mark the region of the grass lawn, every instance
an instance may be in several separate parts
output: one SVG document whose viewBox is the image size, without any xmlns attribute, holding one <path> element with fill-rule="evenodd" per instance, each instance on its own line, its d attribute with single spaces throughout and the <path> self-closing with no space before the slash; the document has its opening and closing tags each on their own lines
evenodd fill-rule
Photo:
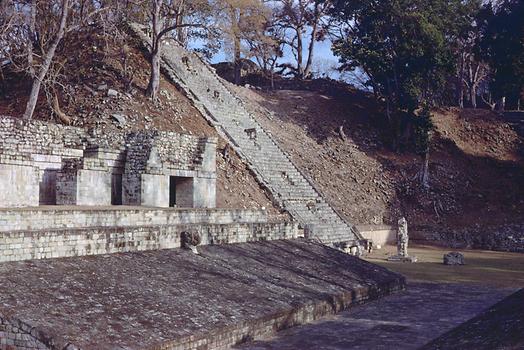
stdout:
<svg viewBox="0 0 524 350">
<path fill-rule="evenodd" d="M 418 263 L 387 262 L 387 257 L 396 253 L 396 246 L 386 246 L 379 250 L 375 250 L 372 254 L 366 256 L 365 260 L 378 264 L 407 277 L 408 281 L 421 281 L 443 283 L 478 283 L 489 286 L 500 287 L 524 287 L 524 254 L 476 250 L 456 250 L 464 254 L 466 266 L 448 266 L 443 264 L 443 254 L 452 251 L 454 249 L 429 246 L 415 245 L 409 247 L 409 255 L 418 257 Z"/>
</svg>

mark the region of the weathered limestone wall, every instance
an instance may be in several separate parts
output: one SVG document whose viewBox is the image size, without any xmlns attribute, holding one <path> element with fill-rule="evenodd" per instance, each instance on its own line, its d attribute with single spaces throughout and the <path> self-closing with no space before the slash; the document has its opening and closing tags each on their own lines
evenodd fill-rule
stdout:
<svg viewBox="0 0 524 350">
<path fill-rule="evenodd" d="M 211 208 L 215 206 L 216 158 L 216 138 L 203 138 L 168 132 L 150 131 L 104 134 L 96 130 L 87 131 L 77 128 L 35 121 L 27 122 L 0 115 L 0 188 L 3 194 L 0 198 L 0 207 L 15 207 L 59 204 L 78 205 L 100 205 L 121 204 L 169 207 L 169 176 L 181 176 L 205 179 L 196 183 L 194 191 L 199 193 L 195 202 L 196 206 Z"/>
<path fill-rule="evenodd" d="M 216 139 L 200 139 L 186 135 L 180 135 L 176 138 L 167 133 L 156 132 L 153 138 L 145 134 L 131 134 L 128 140 L 123 181 L 123 204 L 162 207 L 176 206 L 181 207 L 191 207 L 214 208 L 216 204 Z M 170 191 L 177 192 L 175 203 L 170 203 Z M 170 177 L 195 179 L 185 182 L 180 180 L 172 181 Z M 176 183 L 176 190 L 169 188 Z M 187 191 L 191 191 L 191 195 L 189 196 Z"/>
<path fill-rule="evenodd" d="M 136 205 L 139 205 L 153 207 L 162 207 L 166 208 L 169 207 L 169 176 L 164 175 L 160 175 L 142 174 L 140 177 L 140 197 L 138 197 L 139 201 Z M 124 204 L 130 204 L 132 203 L 127 203 L 124 199 Z"/>
<path fill-rule="evenodd" d="M 19 349 L 34 349 L 45 350 L 50 349 L 49 347 L 38 339 L 39 335 L 39 331 L 32 327 L 20 321 L 8 319 L 8 318 L 0 313 L 0 350 Z"/>
<path fill-rule="evenodd" d="M 194 178 L 193 203 L 193 207 L 198 208 L 212 208 L 216 206 L 216 181 L 211 178 L 204 178 L 200 177 L 198 178 Z"/>
<path fill-rule="evenodd" d="M 357 228 L 365 239 L 372 240 L 374 246 L 380 245 L 383 246 L 387 244 L 396 244 L 397 239 L 396 236 L 397 232 L 397 228 L 393 226 L 385 225 L 357 225 Z"/>
<path fill-rule="evenodd" d="M 4 206 L 13 207 L 27 206 L 38 202 L 39 194 L 39 172 L 36 167 L 24 165 L 4 164 L 0 164 L 0 205 Z"/>
<path fill-rule="evenodd" d="M 91 208 L 66 209 L 59 207 L 46 207 L 46 209 L 33 208 L 17 209 L 6 209 L 0 210 L 0 232 L 5 232 L 35 230 L 42 230 L 50 228 L 65 228 L 69 229 L 91 227 L 106 227 L 117 226 L 121 227 L 136 226 L 176 225 L 189 223 L 218 224 L 249 223 L 265 223 L 268 219 L 266 210 L 260 210 L 186 209 L 188 210 L 170 209 L 137 208 L 129 207 Z"/>
<path fill-rule="evenodd" d="M 298 229 L 296 224 L 284 222 L 282 223 L 238 223 L 220 224 L 192 223 L 172 225 L 115 227 L 99 227 L 68 229 L 46 229 L 35 231 L 17 231 L 0 233 L 0 262 L 93 255 L 150 250 L 180 248 L 180 233 L 187 230 L 197 231 L 201 234 L 202 245 L 213 244 L 238 243 L 265 240 L 288 239 L 298 238 Z"/>
</svg>

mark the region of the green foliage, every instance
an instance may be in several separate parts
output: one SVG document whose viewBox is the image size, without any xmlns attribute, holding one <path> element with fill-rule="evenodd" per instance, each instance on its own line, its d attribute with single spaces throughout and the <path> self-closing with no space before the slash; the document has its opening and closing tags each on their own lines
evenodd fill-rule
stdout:
<svg viewBox="0 0 524 350">
<path fill-rule="evenodd" d="M 431 130 L 432 132 L 434 125 L 431 119 L 431 113 L 429 107 L 425 106 L 419 114 L 418 116 L 414 116 L 412 121 L 413 129 L 413 137 L 414 149 L 417 154 L 424 155 L 429 150 Z"/>
<path fill-rule="evenodd" d="M 369 0 L 347 1 L 336 2 L 334 15 L 348 24 L 346 35 L 334 42 L 334 50 L 346 68 L 362 67 L 369 77 L 369 83 L 377 93 L 390 99 L 398 109 L 413 112 L 422 102 L 434 103 L 436 98 L 441 92 L 448 75 L 454 70 L 454 59 L 450 41 L 456 36 L 459 29 L 458 22 L 452 20 L 462 5 L 460 1 L 402 0 L 373 1 Z"/>
<path fill-rule="evenodd" d="M 342 24 L 344 34 L 333 44 L 334 53 L 339 56 L 344 69 L 362 68 L 369 78 L 368 84 L 373 88 L 376 96 L 386 101 L 386 114 L 393 130 L 399 123 L 398 119 L 413 119 L 415 112 L 421 105 L 437 105 L 449 76 L 454 73 L 455 63 L 453 45 L 464 23 L 457 19 L 456 15 L 465 11 L 465 4 L 459 0 L 386 0 L 382 1 L 368 0 L 345 1 L 340 0 L 335 2 L 333 14 Z M 403 130 L 395 130 L 397 140 Z"/>
<path fill-rule="evenodd" d="M 494 96 L 498 98 L 505 96 L 517 96 L 524 88 L 524 1 L 520 0 L 504 0 L 496 10 L 489 4 L 482 10 L 479 16 L 479 23 L 481 31 L 481 38 L 480 43 L 481 57 L 487 61 L 494 71 L 493 78 L 490 88 Z"/>
</svg>

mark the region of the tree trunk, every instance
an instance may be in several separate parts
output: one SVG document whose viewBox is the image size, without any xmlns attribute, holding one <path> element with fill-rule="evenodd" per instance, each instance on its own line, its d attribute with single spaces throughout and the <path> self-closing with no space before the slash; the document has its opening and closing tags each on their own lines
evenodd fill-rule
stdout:
<svg viewBox="0 0 524 350">
<path fill-rule="evenodd" d="M 470 98 L 471 100 L 472 108 L 477 108 L 477 99 L 476 92 L 477 94 L 476 86 L 473 84 L 470 89 Z"/>
<path fill-rule="evenodd" d="M 146 92 L 146 95 L 154 101 L 156 101 L 158 97 L 158 93 L 160 85 L 160 58 L 161 54 L 159 48 L 155 51 L 151 53 L 151 57 L 150 61 L 151 67 L 150 78 Z"/>
<path fill-rule="evenodd" d="M 176 25 L 178 26 L 177 31 L 177 39 L 180 43 L 182 45 L 185 47 L 187 46 L 187 41 L 186 28 L 182 26 L 184 21 L 185 5 L 184 0 L 180 0 L 177 11 L 176 16 Z"/>
<path fill-rule="evenodd" d="M 303 66 L 302 67 L 303 57 L 303 48 L 302 35 L 301 28 L 296 28 L 297 37 L 297 78 L 302 79 L 304 75 Z"/>
<path fill-rule="evenodd" d="M 460 56 L 459 72 L 459 76 L 457 80 L 458 82 L 457 91 L 458 89 L 457 95 L 458 93 L 458 104 L 460 108 L 464 108 L 464 86 L 465 66 L 465 59 L 464 54 L 463 52 Z"/>
<path fill-rule="evenodd" d="M 241 81 L 241 54 L 240 39 L 236 36 L 235 35 L 234 42 L 234 82 L 236 85 L 240 85 Z"/>
<path fill-rule="evenodd" d="M 151 66 L 150 77 L 146 91 L 146 95 L 152 99 L 153 101 L 157 100 L 160 83 L 160 60 L 161 54 L 160 21 L 160 5 L 159 0 L 153 0 L 152 23 L 153 27 L 152 36 L 152 43 L 150 61 Z"/>
<path fill-rule="evenodd" d="M 317 33 L 318 27 L 318 20 L 315 20 L 315 21 L 312 28 L 312 32 L 308 49 L 308 56 L 306 65 L 304 71 L 304 78 L 308 78 L 309 77 L 313 61 L 314 54 L 314 50 Z"/>
<path fill-rule="evenodd" d="M 497 103 L 497 107 L 496 107 L 499 112 L 503 112 L 505 109 L 505 99 L 506 99 L 505 97 L 501 97 Z"/>
<path fill-rule="evenodd" d="M 29 33 L 27 45 L 28 45 L 28 67 L 31 78 L 34 79 L 36 74 L 33 59 L 33 46 L 35 42 L 36 24 L 36 17 L 37 7 L 36 0 L 32 0 L 31 4 L 30 17 L 30 23 L 29 27 L 30 33 Z"/>
<path fill-rule="evenodd" d="M 422 187 L 426 190 L 430 190 L 429 179 L 429 146 L 425 154 L 423 163 L 421 171 L 421 176 L 420 178 Z"/>
<path fill-rule="evenodd" d="M 30 120 L 32 117 L 37 103 L 41 85 L 48 71 L 56 52 L 57 47 L 64 35 L 67 22 L 67 18 L 69 10 L 69 0 L 62 0 L 62 12 L 58 32 L 48 51 L 44 55 L 44 60 L 42 65 L 39 70 L 38 75 L 34 78 L 31 90 L 24 114 L 23 119 Z"/>
</svg>

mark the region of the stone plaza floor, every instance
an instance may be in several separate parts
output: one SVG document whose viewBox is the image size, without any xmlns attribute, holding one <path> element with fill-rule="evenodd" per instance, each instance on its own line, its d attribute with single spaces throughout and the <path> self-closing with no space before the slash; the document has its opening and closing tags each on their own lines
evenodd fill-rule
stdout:
<svg viewBox="0 0 524 350">
<path fill-rule="evenodd" d="M 395 247 L 387 246 L 365 258 L 370 261 L 405 275 L 408 281 L 406 290 L 366 304 L 357 306 L 333 316 L 277 333 L 273 338 L 252 342 L 235 347 L 235 349 L 252 350 L 344 350 L 348 349 L 363 350 L 402 350 L 417 349 L 480 314 L 524 286 L 524 254 L 500 252 L 467 250 L 463 252 L 466 258 L 466 266 L 446 266 L 442 264 L 442 255 L 451 249 L 415 245 L 410 250 L 410 254 L 418 256 L 419 262 L 415 263 L 387 262 L 387 257 L 395 253 Z M 464 344 L 453 349 L 467 350 L 494 349 L 492 340 L 489 347 L 469 346 Z M 432 349 L 452 350 L 449 342 L 439 341 Z M 511 322 L 524 322 L 524 315 L 517 320 L 517 316 L 512 317 Z M 524 300 L 513 301 L 524 305 Z M 456 340 L 461 337 L 452 332 Z M 442 342 L 445 347 L 438 347 Z"/>
<path fill-rule="evenodd" d="M 407 290 L 351 309 L 307 325 L 300 326 L 279 332 L 274 338 L 242 345 L 234 348 L 248 350 L 299 350 L 303 349 L 328 350 L 344 350 L 348 349 L 363 350 L 385 350 L 418 349 L 433 339 L 475 316 L 487 308 L 515 291 L 514 289 L 501 289 L 459 284 L 408 283 Z"/>
</svg>

